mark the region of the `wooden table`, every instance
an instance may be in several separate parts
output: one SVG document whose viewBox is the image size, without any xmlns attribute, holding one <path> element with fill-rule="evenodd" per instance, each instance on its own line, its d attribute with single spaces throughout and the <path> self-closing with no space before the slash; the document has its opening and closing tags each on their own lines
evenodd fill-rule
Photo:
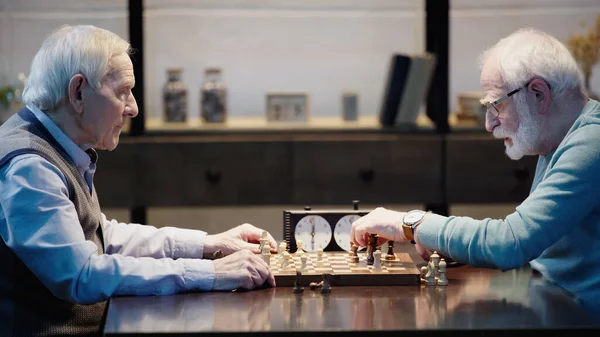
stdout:
<svg viewBox="0 0 600 337">
<path fill-rule="evenodd" d="M 294 294 L 291 288 L 274 288 L 244 292 L 194 293 L 169 296 L 129 297 L 114 298 L 110 301 L 105 328 L 105 335 L 127 335 L 160 334 L 178 335 L 199 334 L 205 335 L 276 333 L 281 332 L 297 335 L 344 335 L 378 331 L 402 331 L 403 335 L 421 333 L 464 335 L 519 330 L 543 330 L 544 334 L 575 329 L 577 334 L 598 334 L 599 320 L 595 319 L 565 292 L 534 275 L 529 268 L 505 272 L 461 266 L 448 269 L 449 286 L 333 287 L 330 294 L 322 294 L 305 286 L 303 294 Z"/>
</svg>

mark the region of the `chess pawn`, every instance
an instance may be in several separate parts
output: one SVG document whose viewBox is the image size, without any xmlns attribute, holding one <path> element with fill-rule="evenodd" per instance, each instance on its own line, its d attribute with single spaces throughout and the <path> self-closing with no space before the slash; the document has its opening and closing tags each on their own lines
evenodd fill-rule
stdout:
<svg viewBox="0 0 600 337">
<path fill-rule="evenodd" d="M 324 260 L 324 256 L 323 249 L 318 249 L 317 252 L 317 257 L 316 264 L 318 267 L 322 267 L 323 265 Z"/>
<path fill-rule="evenodd" d="M 433 265 L 434 269 L 434 276 L 437 277 L 439 276 L 439 270 L 438 272 L 439 267 L 440 257 L 436 250 L 435 252 L 434 250 L 433 255 L 432 253 L 430 257 L 430 261 Z"/>
<path fill-rule="evenodd" d="M 296 244 L 297 246 L 296 254 L 302 254 L 304 253 L 303 246 L 303 241 L 301 240 L 297 240 Z"/>
<path fill-rule="evenodd" d="M 301 264 L 300 269 L 301 271 L 305 271 L 307 267 L 307 257 L 306 255 L 302 255 L 300 259 L 301 259 Z"/>
<path fill-rule="evenodd" d="M 290 260 L 290 256 L 289 252 L 285 251 L 284 251 L 282 256 L 281 267 L 283 269 L 285 269 L 289 264 Z"/>
<path fill-rule="evenodd" d="M 437 285 L 444 286 L 448 285 L 448 280 L 446 274 L 447 265 L 446 261 L 442 258 L 439 263 L 439 276 L 437 280 Z"/>
<path fill-rule="evenodd" d="M 270 259 L 271 255 L 270 251 L 270 247 L 268 244 L 267 246 L 263 246 L 262 249 L 261 255 L 263 259 L 267 264 L 268 265 L 270 265 Z"/>
<path fill-rule="evenodd" d="M 302 284 L 302 280 L 301 275 L 302 277 L 301 271 L 296 271 L 296 281 L 295 279 L 294 285 L 293 292 L 297 294 L 302 293 L 304 289 L 303 290 Z"/>
<path fill-rule="evenodd" d="M 382 253 L 378 248 L 373 254 L 374 256 L 373 271 L 381 271 L 381 257 Z"/>
<path fill-rule="evenodd" d="M 385 257 L 385 260 L 391 261 L 396 259 L 393 249 L 394 243 L 395 242 L 390 240 L 389 242 L 388 240 L 388 249 L 387 253 Z"/>
<path fill-rule="evenodd" d="M 323 274 L 322 284 L 321 289 L 321 293 L 329 293 L 331 292 L 330 279 L 330 274 Z"/>
</svg>

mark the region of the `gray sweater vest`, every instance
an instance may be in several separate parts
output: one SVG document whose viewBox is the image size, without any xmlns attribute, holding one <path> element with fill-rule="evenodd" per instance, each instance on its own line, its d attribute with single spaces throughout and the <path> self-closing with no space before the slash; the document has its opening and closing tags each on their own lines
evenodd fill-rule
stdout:
<svg viewBox="0 0 600 337">
<path fill-rule="evenodd" d="M 82 305 L 62 300 L 54 296 L 37 278 L 28 268 L 5 244 L 6 238 L 0 239 L 0 336 L 43 336 L 76 334 L 77 335 L 100 335 L 105 313 L 106 301 L 90 305 Z M 104 252 L 101 222 L 101 212 L 95 189 L 90 194 L 88 186 L 73 161 L 30 110 L 25 107 L 0 127 L 0 168 L 17 155 L 28 153 L 38 154 L 60 169 L 67 179 L 69 197 L 76 208 L 80 224 L 86 239 L 96 243 L 100 254 Z"/>
</svg>

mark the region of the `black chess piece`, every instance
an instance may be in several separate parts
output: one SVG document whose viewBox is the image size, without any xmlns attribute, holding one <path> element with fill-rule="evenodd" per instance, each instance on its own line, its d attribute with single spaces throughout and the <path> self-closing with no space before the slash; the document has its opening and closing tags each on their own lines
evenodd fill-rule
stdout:
<svg viewBox="0 0 600 337">
<path fill-rule="evenodd" d="M 367 264 L 368 265 L 373 265 L 374 263 L 374 257 L 373 253 L 375 252 L 377 247 L 378 235 L 376 234 L 371 234 L 369 237 L 368 247 Z"/>
<path fill-rule="evenodd" d="M 331 292 L 330 279 L 330 274 L 323 274 L 323 277 L 321 289 L 321 293 L 329 293 Z"/>
<path fill-rule="evenodd" d="M 395 242 L 390 240 L 389 242 L 388 240 L 388 250 L 386 255 L 385 260 L 395 260 L 395 255 L 393 249 L 394 243 Z"/>
<path fill-rule="evenodd" d="M 293 292 L 297 294 L 302 293 L 303 293 L 303 289 L 304 290 L 302 286 L 301 273 L 300 271 L 296 271 L 296 279 L 294 283 L 294 285 Z"/>
</svg>

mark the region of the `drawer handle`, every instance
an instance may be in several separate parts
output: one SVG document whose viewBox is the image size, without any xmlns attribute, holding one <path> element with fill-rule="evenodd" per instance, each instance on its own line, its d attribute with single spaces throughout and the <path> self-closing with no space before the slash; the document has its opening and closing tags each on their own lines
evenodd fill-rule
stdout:
<svg viewBox="0 0 600 337">
<path fill-rule="evenodd" d="M 211 167 L 206 170 L 206 179 L 211 183 L 218 183 L 221 179 L 221 172 L 218 168 L 214 167 Z"/>
<path fill-rule="evenodd" d="M 365 182 L 372 182 L 374 178 L 374 170 L 372 169 L 360 169 L 359 172 L 359 177 Z"/>
</svg>

